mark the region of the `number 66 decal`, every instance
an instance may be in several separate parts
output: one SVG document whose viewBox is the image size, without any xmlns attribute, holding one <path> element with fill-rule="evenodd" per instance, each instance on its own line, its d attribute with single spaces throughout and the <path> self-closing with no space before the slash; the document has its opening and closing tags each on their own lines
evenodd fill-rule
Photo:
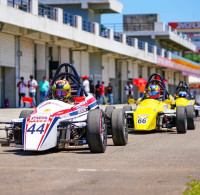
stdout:
<svg viewBox="0 0 200 195">
<path fill-rule="evenodd" d="M 137 124 L 146 124 L 147 122 L 147 118 L 145 117 L 138 117 L 137 122 Z"/>
</svg>

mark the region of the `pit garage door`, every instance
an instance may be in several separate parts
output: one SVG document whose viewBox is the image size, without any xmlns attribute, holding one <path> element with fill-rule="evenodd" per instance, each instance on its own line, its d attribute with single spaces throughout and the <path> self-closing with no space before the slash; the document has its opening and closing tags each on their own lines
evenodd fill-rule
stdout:
<svg viewBox="0 0 200 195">
<path fill-rule="evenodd" d="M 0 66 L 9 67 L 15 67 L 15 38 L 14 36 L 9 34 L 3 33 L 0 32 Z"/>
<path fill-rule="evenodd" d="M 20 37 L 20 49 L 21 53 L 20 60 L 20 76 L 23 76 L 25 79 L 25 81 L 28 81 L 30 75 L 34 75 L 34 45 L 33 40 L 24 37 Z"/>
</svg>

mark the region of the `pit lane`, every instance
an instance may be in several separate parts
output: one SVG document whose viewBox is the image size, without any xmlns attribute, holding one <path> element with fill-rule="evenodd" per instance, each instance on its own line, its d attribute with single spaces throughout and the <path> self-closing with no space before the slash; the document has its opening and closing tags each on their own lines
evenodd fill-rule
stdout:
<svg viewBox="0 0 200 195">
<path fill-rule="evenodd" d="M 129 132 L 129 142 L 127 146 L 113 146 L 112 139 L 108 139 L 107 151 L 103 154 L 91 154 L 87 147 L 72 148 L 65 150 L 42 152 L 43 153 L 25 152 L 18 148 L 10 147 L 0 147 L 0 190 L 1 194 L 77 194 L 181 194 L 186 187 L 186 183 L 190 181 L 189 176 L 195 179 L 200 179 L 200 168 L 199 164 L 200 160 L 200 134 L 199 132 L 200 126 L 199 118 L 196 125 L 196 130 L 187 131 L 187 134 L 177 134 L 176 131 L 145 133 L 139 133 Z M 21 109 L 0 109 L 0 121 L 10 121 L 10 119 L 18 117 Z M 5 132 L 0 132 L 0 137 L 4 136 Z M 116 106 L 121 108 L 121 105 Z"/>
</svg>

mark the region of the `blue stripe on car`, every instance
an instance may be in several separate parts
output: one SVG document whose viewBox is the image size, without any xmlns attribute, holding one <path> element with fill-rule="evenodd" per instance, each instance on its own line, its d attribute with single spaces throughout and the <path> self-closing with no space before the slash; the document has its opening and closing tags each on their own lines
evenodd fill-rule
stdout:
<svg viewBox="0 0 200 195">
<path fill-rule="evenodd" d="M 97 105 L 98 105 L 96 101 L 95 102 L 91 104 L 88 106 L 89 108 L 90 109 Z"/>
<path fill-rule="evenodd" d="M 45 141 L 52 129 L 55 124 L 60 117 L 55 117 L 53 120 L 53 121 L 49 129 L 48 130 L 46 135 L 41 145 L 39 146 L 41 147 Z"/>
</svg>

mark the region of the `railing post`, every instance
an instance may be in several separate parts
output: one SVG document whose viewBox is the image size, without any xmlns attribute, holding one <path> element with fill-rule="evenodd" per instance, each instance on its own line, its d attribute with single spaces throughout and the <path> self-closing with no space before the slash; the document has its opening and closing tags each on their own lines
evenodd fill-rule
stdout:
<svg viewBox="0 0 200 195">
<path fill-rule="evenodd" d="M 154 60 L 158 59 L 157 58 L 157 46 L 155 44 L 153 47 Z"/>
<path fill-rule="evenodd" d="M 98 36 L 99 36 L 99 23 L 93 22 L 92 25 L 93 23 L 94 34 Z"/>
<path fill-rule="evenodd" d="M 148 52 L 148 43 L 146 42 L 144 42 L 144 50 L 147 55 Z"/>
<path fill-rule="evenodd" d="M 168 51 L 168 57 L 167 55 L 168 59 L 171 59 L 171 53 L 172 52 Z"/>
<path fill-rule="evenodd" d="M 59 8 L 55 8 L 57 9 L 57 20 L 59 23 L 63 23 L 63 9 Z"/>
<path fill-rule="evenodd" d="M 108 35 L 110 40 L 113 40 L 114 38 L 114 31 L 112 29 L 108 29 Z"/>
<path fill-rule="evenodd" d="M 126 44 L 126 34 L 121 34 L 121 42 L 124 44 Z"/>
<path fill-rule="evenodd" d="M 30 12 L 35 15 L 38 15 L 38 0 L 32 0 L 31 3 L 31 8 Z"/>
<path fill-rule="evenodd" d="M 76 14 L 75 19 L 76 20 L 75 24 L 76 22 L 75 26 L 77 29 L 82 30 L 82 17 L 81 16 L 77 16 Z"/>
<path fill-rule="evenodd" d="M 161 49 L 161 57 L 165 57 L 165 49 Z"/>
<path fill-rule="evenodd" d="M 138 39 L 136 38 L 132 39 L 134 40 L 134 46 L 137 50 L 138 48 Z"/>
<path fill-rule="evenodd" d="M 7 6 L 8 2 L 7 4 L 7 0 L 0 0 L 0 4 L 6 6 Z"/>
</svg>

